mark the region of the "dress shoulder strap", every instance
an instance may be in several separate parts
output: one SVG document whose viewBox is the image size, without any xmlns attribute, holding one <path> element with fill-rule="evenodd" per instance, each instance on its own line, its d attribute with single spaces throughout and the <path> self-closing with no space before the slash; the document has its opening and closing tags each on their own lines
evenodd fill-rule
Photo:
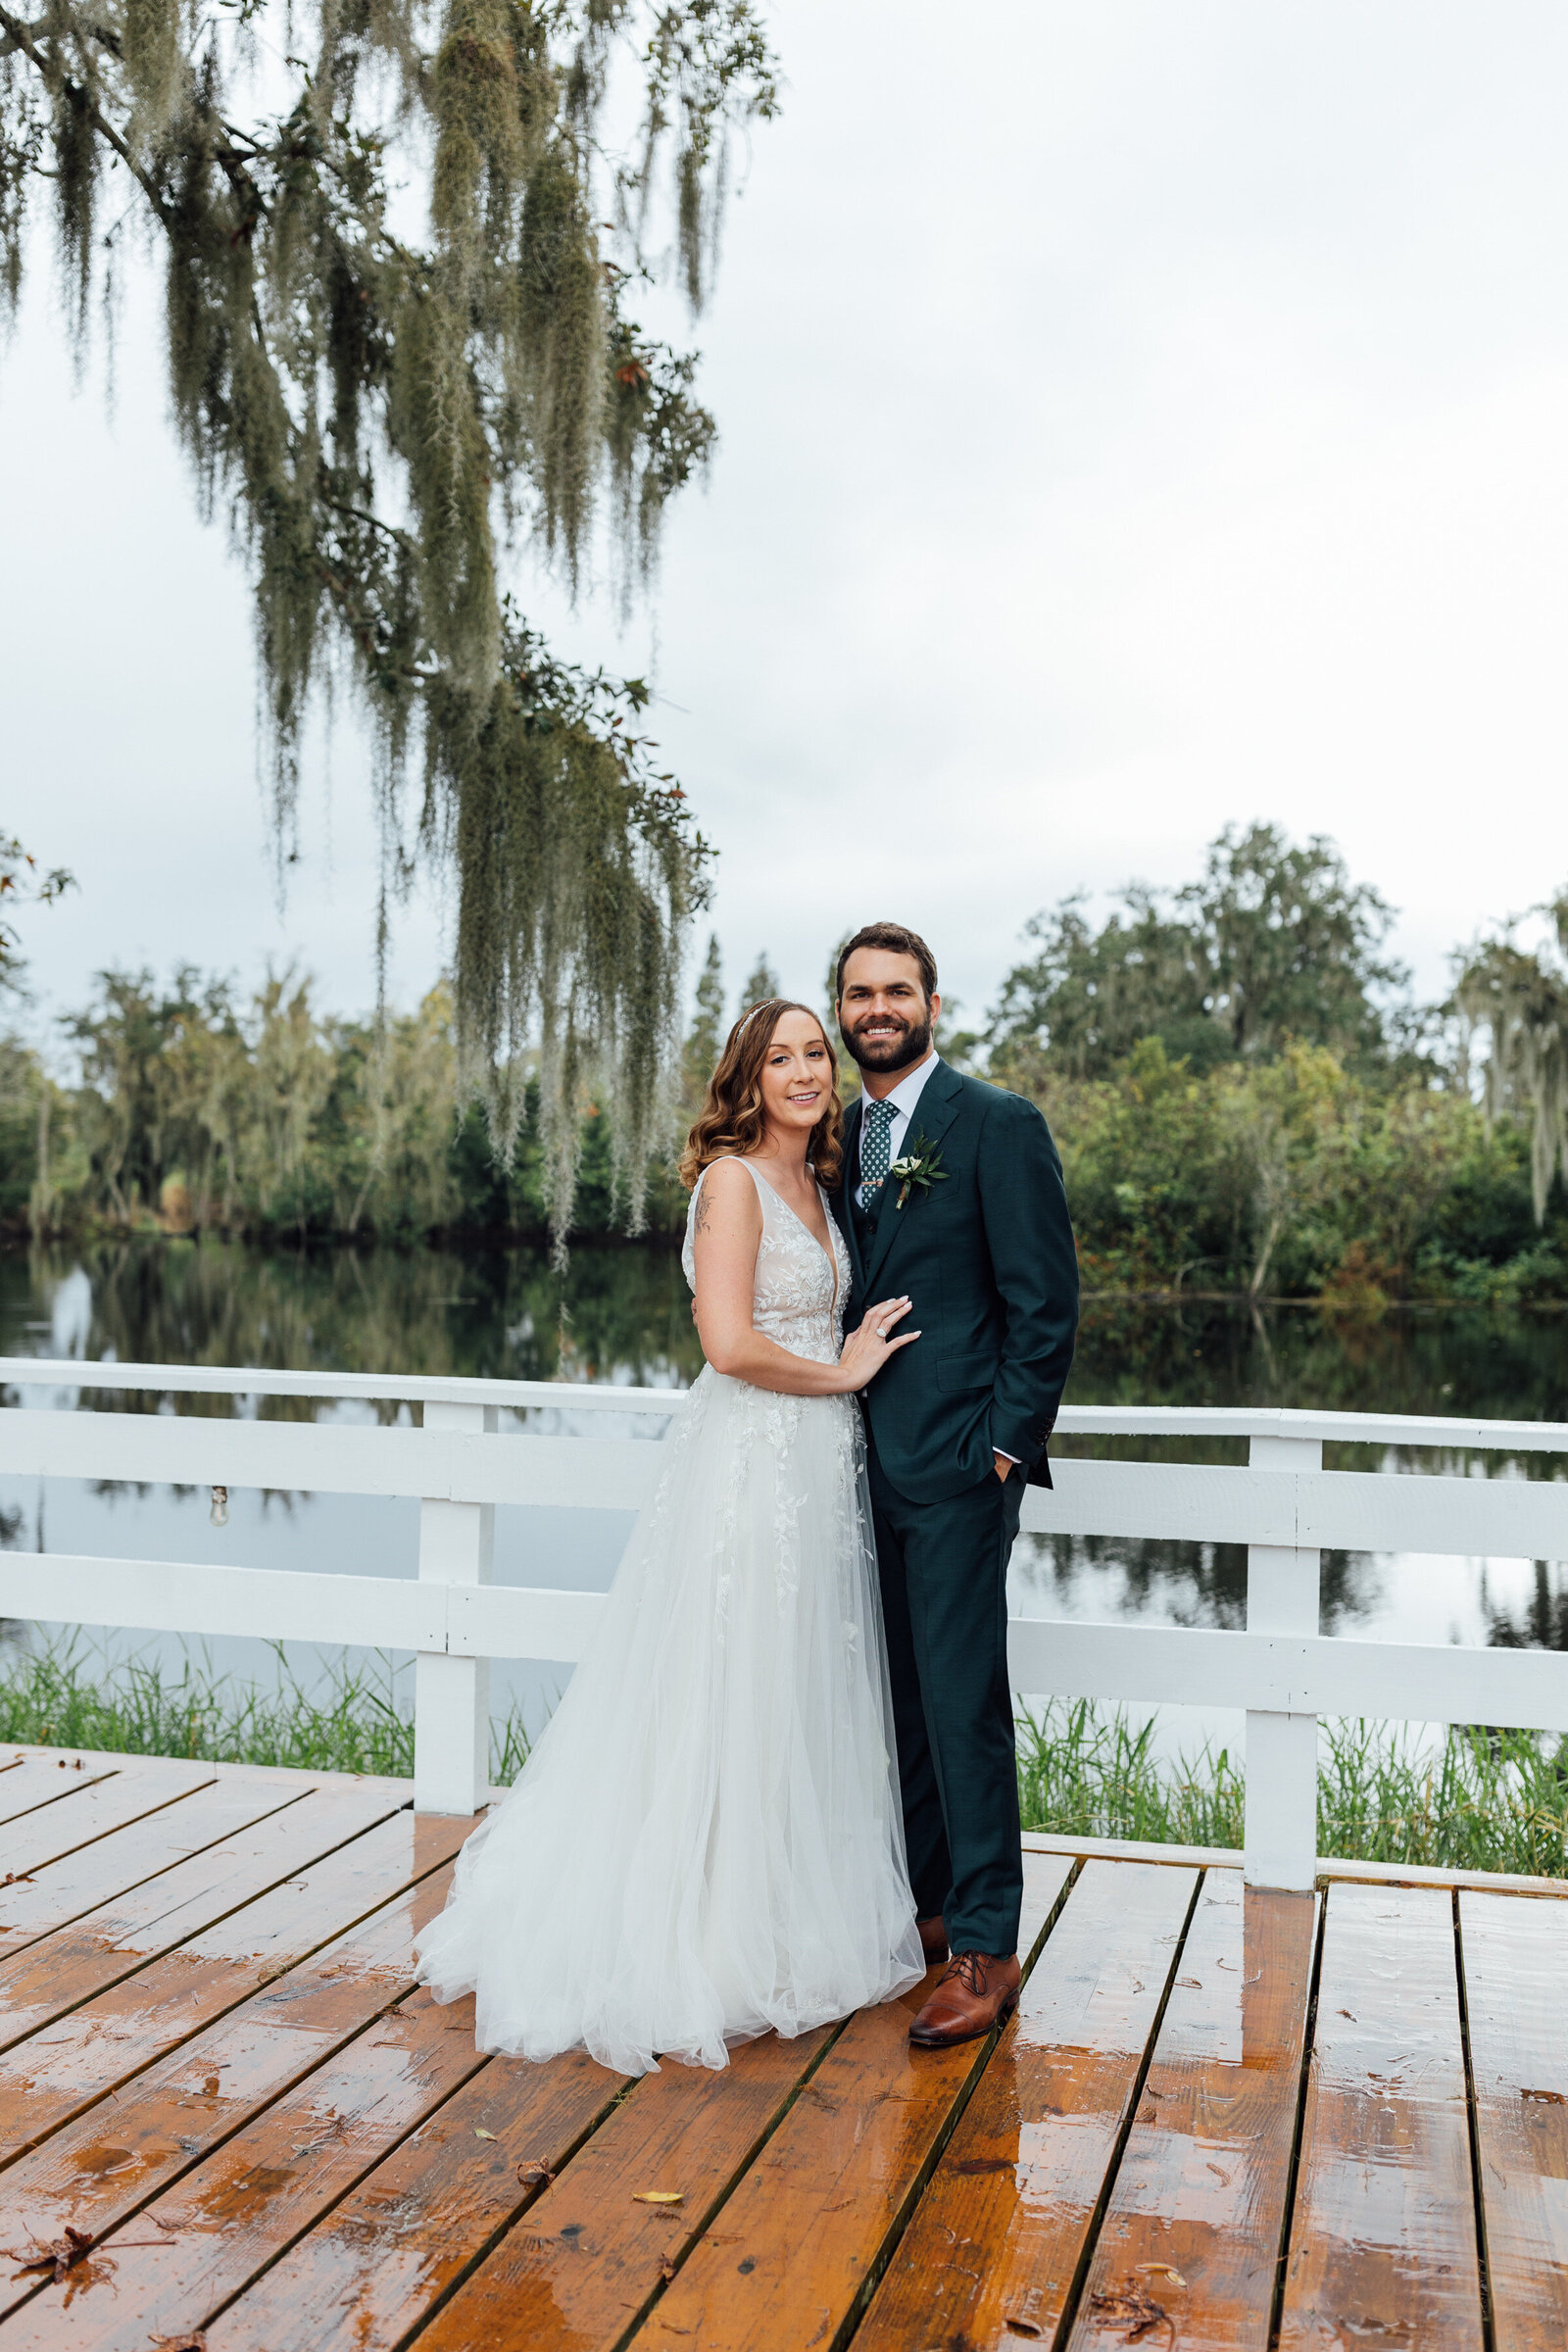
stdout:
<svg viewBox="0 0 1568 2352">
<path fill-rule="evenodd" d="M 682 1252 L 682 1265 L 689 1287 L 695 1291 L 695 1263 L 694 1245 L 696 1213 L 704 1183 L 711 1167 L 732 1160 L 747 1167 L 757 1191 L 765 1234 L 771 1217 L 778 1214 L 782 1205 L 772 1188 L 749 1160 L 733 1153 L 717 1155 L 705 1166 L 694 1185 L 688 1208 L 685 1240 Z"/>
<path fill-rule="evenodd" d="M 693 1205 L 710 1170 L 718 1164 L 733 1163 L 746 1167 L 753 1180 L 765 1215 L 770 1202 L 777 1202 L 778 1197 L 773 1188 L 749 1159 L 738 1153 L 717 1155 L 705 1166 L 693 1190 Z"/>
</svg>

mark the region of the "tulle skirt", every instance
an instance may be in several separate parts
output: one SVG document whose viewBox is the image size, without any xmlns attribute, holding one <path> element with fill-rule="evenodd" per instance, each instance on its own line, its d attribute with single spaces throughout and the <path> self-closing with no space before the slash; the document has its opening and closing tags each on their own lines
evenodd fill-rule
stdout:
<svg viewBox="0 0 1568 2352">
<path fill-rule="evenodd" d="M 924 1973 L 905 1861 L 858 1408 L 851 1398 L 778 1396 L 706 1369 L 668 1440 L 660 1487 L 638 1521 L 591 1644 L 511 1792 L 463 1848 L 448 1905 L 419 1939 L 419 1974 L 442 2001 L 474 1991 L 478 2046 L 542 2060 L 580 2045 L 618 2073 L 649 2071 L 660 2054 L 721 2068 L 730 2043 L 772 2030 L 788 2037 L 906 1989 Z"/>
</svg>

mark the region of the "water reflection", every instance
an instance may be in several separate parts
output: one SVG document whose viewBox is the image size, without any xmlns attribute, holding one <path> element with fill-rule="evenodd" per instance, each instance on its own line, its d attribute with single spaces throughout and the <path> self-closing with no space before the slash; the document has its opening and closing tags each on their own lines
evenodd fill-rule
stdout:
<svg viewBox="0 0 1568 2352">
<path fill-rule="evenodd" d="M 563 1276 L 540 1250 L 327 1250 L 294 1254 L 209 1239 L 110 1244 L 78 1250 L 0 1251 L 0 1352 L 198 1364 L 688 1385 L 702 1361 L 677 1254 L 663 1247 L 578 1248 Z M 1393 1312 L 1372 1323 L 1330 1322 L 1312 1310 L 1153 1306 L 1122 1300 L 1088 1304 L 1069 1395 L 1072 1401 L 1212 1406 L 1261 1404 L 1524 1419 L 1568 1420 L 1568 1317 L 1549 1313 Z M 368 1498 L 233 1495 L 229 1530 L 209 1529 L 206 1492 L 11 1481 L 0 1484 L 0 1545 L 414 1574 L 417 1506 Z M 1560 1564 L 1326 1552 L 1322 1566 L 1322 1630 L 1385 1638 L 1568 1649 L 1568 1578 Z M 1054 1536 L 1023 1541 L 1014 1559 L 1012 1606 L 1033 1615 L 1236 1629 L 1245 1623 L 1245 1550 L 1233 1545 Z M 499 1513 L 497 1574 L 508 1581 L 603 1589 L 624 1544 L 623 1513 Z M 1057 1450 L 1240 1461 L 1246 1448 L 1235 1441 L 1062 1440 Z M 86 1393 L 81 1408 L 228 1414 L 231 1400 Z M 371 1418 L 376 1406 L 268 1398 L 254 1408 L 271 1416 Z M 1485 1463 L 1490 1475 L 1560 1476 L 1562 1462 L 1540 1454 Z M 1339 1447 L 1328 1459 L 1373 1467 L 1360 1449 Z M 561 1680 L 545 1668 L 542 1694 Z"/>
<path fill-rule="evenodd" d="M 702 1362 L 677 1254 L 666 1247 L 579 1247 L 563 1276 L 540 1250 L 338 1250 L 293 1253 L 209 1240 L 109 1243 L 86 1250 L 0 1250 L 0 1350 L 203 1364 L 688 1384 Z M 1397 1311 L 1369 1322 L 1326 1319 L 1311 1308 L 1174 1307 L 1120 1300 L 1087 1302 L 1069 1395 L 1077 1403 L 1259 1404 L 1528 1419 L 1568 1419 L 1568 1316 L 1546 1312 Z"/>
<path fill-rule="evenodd" d="M 1031 1614 L 1075 1619 L 1111 1617 L 1119 1621 L 1147 1621 L 1179 1627 L 1244 1630 L 1246 1622 L 1247 1550 L 1243 1544 L 1050 1535 L 1027 1539 L 1014 1572 L 1031 1592 Z M 1321 1554 L 1320 1626 L 1325 1635 L 1359 1627 L 1375 1606 L 1379 1573 L 1372 1554 L 1327 1550 Z"/>
<path fill-rule="evenodd" d="M 460 1253 L 436 1250 L 283 1253 L 207 1240 L 111 1245 L 75 1254 L 53 1250 L 0 1251 L 0 1352 L 192 1364 L 687 1385 L 702 1363 L 677 1256 L 662 1248 L 580 1249 L 564 1277 L 556 1275 L 543 1252 L 522 1250 Z M 271 1400 L 269 1410 L 311 1412 L 310 1404 Z"/>
</svg>

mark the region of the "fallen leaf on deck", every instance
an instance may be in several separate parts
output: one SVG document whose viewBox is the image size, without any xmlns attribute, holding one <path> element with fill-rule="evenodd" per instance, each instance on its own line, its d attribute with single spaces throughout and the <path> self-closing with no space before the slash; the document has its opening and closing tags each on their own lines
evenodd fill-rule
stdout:
<svg viewBox="0 0 1568 2352">
<path fill-rule="evenodd" d="M 475 2127 L 473 2134 L 476 2138 L 493 2141 L 498 2135 L 483 2128 Z"/>
<path fill-rule="evenodd" d="M 1164 2307 L 1141 2289 L 1132 2288 L 1097 2293 L 1089 2298 L 1090 2308 L 1110 2324 L 1124 2328 L 1123 2340 L 1129 2343 L 1137 2341 L 1160 2324 L 1169 2327 L 1174 2340 L 1174 2323 Z"/>
<path fill-rule="evenodd" d="M 666 2257 L 662 2260 L 660 2268 L 662 2280 L 666 2283 L 672 2282 L 676 2275 L 675 2265 L 671 2259 Z"/>
<path fill-rule="evenodd" d="M 1039 2338 L 1044 2332 L 1035 2321 L 1004 2311 L 1003 2315 L 1004 2325 L 1015 2332 L 1031 2338 Z"/>
<path fill-rule="evenodd" d="M 22 2272 L 37 2269 L 52 2269 L 55 2283 L 62 2282 L 73 2265 L 83 2257 L 95 2244 L 94 2234 L 68 2225 L 63 2236 L 49 2241 L 34 2240 L 34 2251 L 28 2255 L 13 2249 L 0 2249 L 22 2265 Z"/>
<path fill-rule="evenodd" d="M 196 2329 L 177 2335 L 152 2335 L 149 2340 L 163 2352 L 207 2352 L 207 2338 L 204 2330 Z"/>
<path fill-rule="evenodd" d="M 1563 2093 L 1548 2089 L 1529 2088 L 1521 2088 L 1519 2096 L 1526 2100 L 1555 2104 L 1568 2104 Z"/>
<path fill-rule="evenodd" d="M 1187 2284 L 1185 2278 L 1174 2267 L 1164 2263 L 1152 2262 L 1134 2266 L 1140 2275 L 1167 2277 L 1177 2287 L 1185 2288 Z"/>
<path fill-rule="evenodd" d="M 1200 1981 L 1190 1977 L 1184 1977 L 1177 1980 L 1178 1985 L 1188 1988 L 1201 1989 Z"/>
<path fill-rule="evenodd" d="M 669 2206 L 678 2205 L 683 2202 L 683 2192 L 668 2190 L 654 2190 L 642 2192 L 634 2192 L 633 2200 L 656 2206 Z"/>
<path fill-rule="evenodd" d="M 516 2177 L 520 2185 L 546 2185 L 553 2181 L 555 2175 L 543 2160 L 519 2164 L 516 2169 Z"/>
</svg>

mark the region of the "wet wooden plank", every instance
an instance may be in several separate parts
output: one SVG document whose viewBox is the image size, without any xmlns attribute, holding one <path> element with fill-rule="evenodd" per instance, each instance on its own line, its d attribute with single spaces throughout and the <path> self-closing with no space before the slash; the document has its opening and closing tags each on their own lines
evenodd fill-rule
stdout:
<svg viewBox="0 0 1568 2352">
<path fill-rule="evenodd" d="M 0 1876 L 10 1865 L 3 1859 L 3 1842 L 6 1826 L 37 1809 L 77 1793 L 113 1775 L 121 1759 L 102 1756 L 88 1757 L 80 1751 L 0 1750 Z"/>
<path fill-rule="evenodd" d="M 49 2282 L 0 2328 L 7 2352 L 125 2352 L 163 2334 L 177 2337 L 199 2329 L 468 2077 L 488 2063 L 473 2048 L 472 1999 L 444 2010 L 420 1987 L 343 2047 L 334 2057 L 103 2240 L 58 2286 Z"/>
<path fill-rule="evenodd" d="M 1336 1884 L 1328 1890 L 1320 1981 L 1280 2337 L 1285 2352 L 1315 2352 L 1333 2343 L 1443 2348 L 1443 2352 L 1480 2352 L 1482 2337 L 1479 2272 L 1451 1893 L 1446 1890 Z"/>
<path fill-rule="evenodd" d="M 95 2102 L 386 1901 L 423 1869 L 432 1868 L 455 1852 L 466 1825 L 438 1818 L 418 1823 L 406 1811 L 385 1820 L 171 1951 L 0 2054 L 0 2163 L 4 2163 Z"/>
<path fill-rule="evenodd" d="M 33 1873 L 91 1843 L 178 1803 L 196 1791 L 217 1785 L 218 1775 L 214 1766 L 162 1759 L 128 1759 L 126 1769 L 102 1777 L 80 1790 L 71 1805 L 50 1805 L 27 1813 L 0 1831 L 0 1877 L 8 1879 Z"/>
<path fill-rule="evenodd" d="M 336 1790 L 307 1794 L 236 1837 L 188 1857 L 140 1886 L 112 1897 L 0 1965 L 0 2049 L 7 2047 L 200 1934 L 233 1911 L 342 1846 L 395 1810 L 392 1799 Z"/>
<path fill-rule="evenodd" d="M 38 1870 L 29 1883 L 0 1887 L 0 1980 L 7 1962 L 47 1936 L 189 1859 L 191 1855 L 242 1833 L 297 1799 L 293 1791 L 220 1783 L 182 1799 L 177 1809 L 151 1816 Z"/>
<path fill-rule="evenodd" d="M 963 2114 L 855 2337 L 856 2352 L 902 2352 L 929 2342 L 979 2349 L 1009 2341 L 1008 2314 L 1023 2321 L 1017 2339 L 1054 2341 L 1121 2132 L 1199 1883 L 1197 1870 L 1093 1860 L 1084 1867 L 1024 1988 L 1018 2010 Z"/>
<path fill-rule="evenodd" d="M 1466 1991 L 1494 2347 L 1500 2352 L 1554 2352 L 1568 2340 L 1568 1900 L 1463 1892 L 1459 1900 L 1461 1963 Z"/>
<path fill-rule="evenodd" d="M 13 2242 L 58 2238 L 68 2223 L 101 2235 L 180 2178 L 413 1989 L 413 1940 L 443 1905 L 451 1880 L 450 1864 L 435 1871 L 358 1927 L 146 2071 L 117 2096 L 58 2132 L 0 2177 L 0 2197 Z M 28 2299 L 37 2281 L 16 2280 L 0 2277 L 0 2314 Z M 422 1835 L 437 1825 L 421 1821 L 417 1865 L 433 1853 Z M 452 1821 L 452 1845 L 470 1825 Z"/>
<path fill-rule="evenodd" d="M 785 2042 L 771 2035 L 734 2050 L 729 2068 L 718 2072 L 670 2063 L 644 2079 L 418 2339 L 431 2352 L 461 2352 L 480 2341 L 495 2352 L 587 2352 L 613 2345 L 662 2284 L 666 2268 L 679 2262 L 835 2037 L 836 2028 L 825 2028 Z M 636 2201 L 642 2190 L 679 2190 L 679 2208 L 652 2206 Z"/>
<path fill-rule="evenodd" d="M 556 2171 L 612 2109 L 625 2082 L 578 2051 L 543 2065 L 503 2058 L 488 2064 L 205 2330 L 209 2352 L 357 2352 L 400 2343 L 471 2262 L 504 2230 L 503 2257 L 548 2226 L 534 2208 L 544 2185 L 539 2174 Z M 508 2303 L 486 2313 L 483 2336 L 445 2326 L 453 2309 L 473 2310 L 474 2297 L 464 2291 L 420 2342 L 545 2343 L 550 2336 L 514 2332 Z M 633 2205 L 623 2179 L 615 2195 L 616 2211 L 645 2221 L 656 2281 L 669 2232 L 647 2219 L 651 2209 Z M 617 2304 L 607 2341 L 622 2332 L 628 2313 Z M 458 2031 L 471 2029 L 471 2008 L 465 2002 Z M 576 2267 L 587 2268 L 592 2249 L 582 2245 Z M 510 2228 L 526 2211 L 525 2228 Z M 556 2230 L 550 2243 L 569 2245 Z M 580 2154 L 566 2176 L 574 2181 Z"/>
<path fill-rule="evenodd" d="M 1239 1872 L 1208 1872 L 1186 1940 L 1139 2106 L 1117 2172 L 1069 2341 L 1073 2352 L 1108 2352 L 1127 2341 L 1129 2299 L 1140 2295 L 1167 2315 L 1184 2352 L 1266 2352 L 1283 2240 L 1317 1924 L 1316 1896 L 1244 1887 Z"/>
<path fill-rule="evenodd" d="M 908 2020 L 923 1998 L 918 1986 L 901 2000 L 858 2013 L 843 2030 L 778 2130 L 741 2180 L 635 2338 L 639 2346 L 677 2345 L 684 2334 L 709 2352 L 777 2352 L 781 2345 L 829 2347 L 858 2308 L 993 2045 L 987 2040 L 945 2050 L 914 2050 L 907 2041 Z M 1026 1854 L 1023 1948 L 1032 1948 L 1054 1913 L 1074 1867 L 1068 1857 Z"/>
</svg>

